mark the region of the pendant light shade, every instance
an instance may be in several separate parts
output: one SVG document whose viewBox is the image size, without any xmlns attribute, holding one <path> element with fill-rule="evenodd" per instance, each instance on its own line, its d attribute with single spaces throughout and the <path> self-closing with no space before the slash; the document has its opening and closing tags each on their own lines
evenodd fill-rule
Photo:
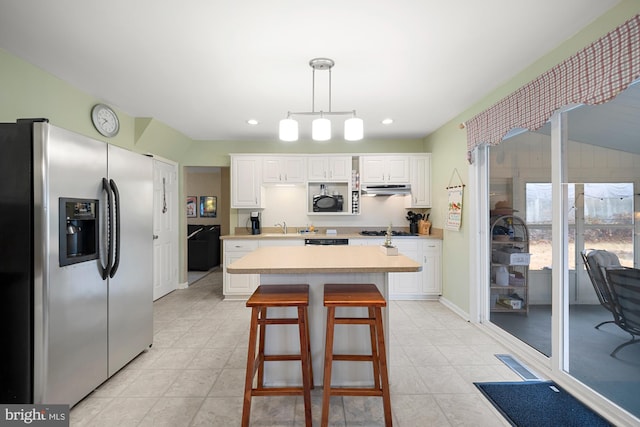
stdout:
<svg viewBox="0 0 640 427">
<path fill-rule="evenodd" d="M 298 140 L 298 122 L 292 118 L 281 119 L 279 125 L 279 136 L 280 140 L 290 142 Z"/>
<path fill-rule="evenodd" d="M 323 116 L 351 115 L 353 117 L 345 121 L 344 128 L 345 139 L 349 141 L 357 141 L 363 139 L 363 120 L 359 118 L 355 117 L 355 110 L 335 112 L 331 110 L 331 69 L 335 65 L 334 61 L 328 58 L 314 58 L 308 62 L 313 71 L 312 80 L 312 94 L 311 111 L 301 112 L 289 112 L 286 119 L 280 120 L 279 131 L 279 138 L 283 141 L 298 141 L 298 122 L 291 118 L 291 116 L 299 115 L 314 116 L 321 116 L 312 121 L 312 139 L 316 141 L 327 141 L 331 139 L 331 121 Z M 329 76 L 328 83 L 328 110 L 322 111 L 316 111 L 315 106 L 315 71 L 328 71 Z"/>
<path fill-rule="evenodd" d="M 344 136 L 345 140 L 350 141 L 358 141 L 363 139 L 363 120 L 357 117 L 353 117 L 348 119 L 344 123 Z"/>
<path fill-rule="evenodd" d="M 312 139 L 316 141 L 326 141 L 331 139 L 331 120 L 321 117 L 312 121 Z"/>
</svg>

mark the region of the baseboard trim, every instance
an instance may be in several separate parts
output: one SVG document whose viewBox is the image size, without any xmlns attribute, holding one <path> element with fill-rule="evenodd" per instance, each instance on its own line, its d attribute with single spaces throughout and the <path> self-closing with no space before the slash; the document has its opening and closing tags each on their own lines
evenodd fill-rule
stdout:
<svg viewBox="0 0 640 427">
<path fill-rule="evenodd" d="M 451 302 L 451 301 L 442 296 L 439 298 L 439 302 L 468 322 L 470 322 L 470 315 L 459 307 Z"/>
</svg>

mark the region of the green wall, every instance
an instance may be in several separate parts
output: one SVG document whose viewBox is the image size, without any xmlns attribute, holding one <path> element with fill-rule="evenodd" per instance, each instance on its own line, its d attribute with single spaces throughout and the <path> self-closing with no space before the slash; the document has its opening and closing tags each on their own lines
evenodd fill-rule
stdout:
<svg viewBox="0 0 640 427">
<path fill-rule="evenodd" d="M 168 159 L 179 161 L 182 154 L 193 144 L 191 140 L 178 132 L 155 120 L 134 118 L 115 108 L 119 116 L 121 129 L 115 138 L 104 138 L 92 126 L 90 113 L 93 105 L 101 101 L 73 87 L 67 83 L 18 58 L 0 48 L 0 82 L 2 90 L 0 101 L 0 122 L 12 122 L 19 118 L 47 118 L 54 125 L 74 131 L 92 138 L 105 141 L 141 153 L 149 152 Z"/>
<path fill-rule="evenodd" d="M 622 2 L 554 50 L 533 63 L 526 69 L 492 92 L 476 104 L 425 138 L 425 150 L 432 153 L 432 158 L 437 160 L 432 163 L 432 190 L 433 204 L 436 208 L 432 209 L 431 218 L 435 227 L 443 227 L 447 197 L 446 188 L 454 170 L 457 169 L 466 185 L 463 202 L 468 208 L 469 195 L 478 189 L 469 187 L 469 167 L 466 157 L 466 131 L 459 128 L 459 124 L 473 117 L 551 68 L 587 46 L 640 12 L 640 0 L 623 0 Z M 478 286 L 478 281 L 470 276 L 469 266 L 471 241 L 472 237 L 469 233 L 469 219 L 473 213 L 470 209 L 464 209 L 461 232 L 445 231 L 443 246 L 443 297 L 461 310 L 468 313 L 470 309 L 469 292 L 470 286 Z"/>
</svg>

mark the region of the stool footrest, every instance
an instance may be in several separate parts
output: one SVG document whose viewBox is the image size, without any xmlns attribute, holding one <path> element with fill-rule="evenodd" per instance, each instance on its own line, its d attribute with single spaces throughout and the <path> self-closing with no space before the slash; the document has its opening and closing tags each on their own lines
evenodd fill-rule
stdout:
<svg viewBox="0 0 640 427">
<path fill-rule="evenodd" d="M 304 391 L 304 387 L 270 387 L 266 388 L 265 387 L 261 388 L 255 388 L 251 390 L 251 396 L 263 396 L 276 395 L 280 396 L 285 395 L 303 395 Z"/>
<path fill-rule="evenodd" d="M 342 317 L 340 318 L 336 317 L 335 320 L 335 324 L 356 324 L 371 325 L 375 324 L 375 319 L 369 318 L 348 318 Z"/>
<path fill-rule="evenodd" d="M 333 361 L 367 361 L 372 362 L 373 360 L 373 355 L 348 355 L 344 354 L 340 355 L 338 354 L 334 354 L 332 358 Z"/>
<path fill-rule="evenodd" d="M 300 361 L 301 359 L 301 355 L 299 354 L 282 354 L 280 355 L 264 355 L 264 360 L 265 362 L 274 361 Z"/>
<path fill-rule="evenodd" d="M 382 396 L 382 389 L 370 388 L 344 387 L 346 388 L 330 388 L 330 395 L 335 396 L 378 396 L 376 397 Z"/>
<path fill-rule="evenodd" d="M 294 324 L 298 324 L 299 320 L 296 318 L 267 318 L 265 319 L 258 319 L 258 323 L 262 325 L 277 325 Z"/>
</svg>

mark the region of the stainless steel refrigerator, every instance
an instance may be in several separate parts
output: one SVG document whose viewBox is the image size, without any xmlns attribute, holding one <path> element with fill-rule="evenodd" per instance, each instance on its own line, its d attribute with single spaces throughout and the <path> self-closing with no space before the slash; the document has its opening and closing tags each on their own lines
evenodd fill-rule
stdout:
<svg viewBox="0 0 640 427">
<path fill-rule="evenodd" d="M 43 119 L 27 120 L 0 124 L 0 343 L 0 403 L 75 404 L 152 344 L 152 287 L 153 242 L 152 217 L 153 187 L 151 158 L 53 126 Z"/>
</svg>

